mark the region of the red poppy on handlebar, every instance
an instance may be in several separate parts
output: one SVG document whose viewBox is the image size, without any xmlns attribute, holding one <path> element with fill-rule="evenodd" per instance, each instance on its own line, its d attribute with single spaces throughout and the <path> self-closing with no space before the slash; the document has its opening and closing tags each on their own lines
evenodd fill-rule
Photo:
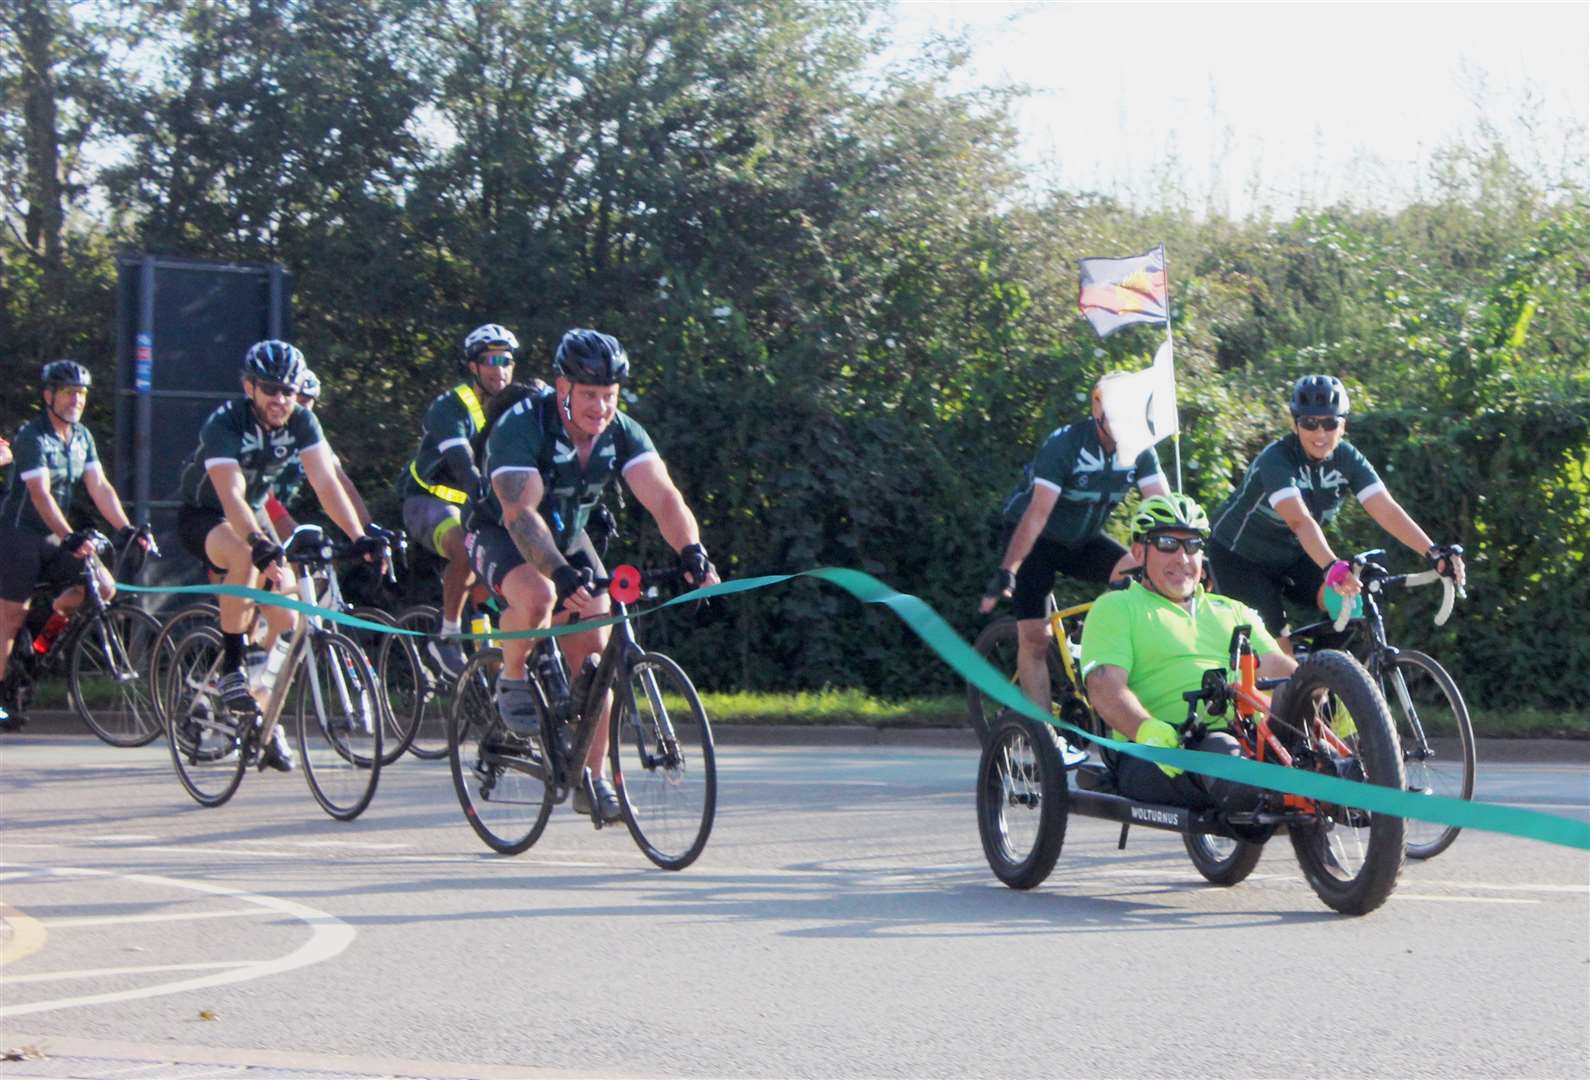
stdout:
<svg viewBox="0 0 1590 1080">
<path fill-rule="evenodd" d="M 641 575 L 639 570 L 632 565 L 624 564 L 615 568 L 612 574 L 609 590 L 610 595 L 615 601 L 626 604 L 632 604 L 641 598 Z"/>
</svg>

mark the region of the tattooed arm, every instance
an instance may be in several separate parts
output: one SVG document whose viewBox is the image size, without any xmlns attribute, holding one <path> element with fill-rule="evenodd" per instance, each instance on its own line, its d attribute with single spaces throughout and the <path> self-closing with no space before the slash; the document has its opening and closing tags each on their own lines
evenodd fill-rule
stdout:
<svg viewBox="0 0 1590 1080">
<path fill-rule="evenodd" d="M 494 491 L 503 509 L 502 519 L 505 528 L 525 560 L 549 579 L 555 570 L 567 563 L 556 547 L 555 538 L 537 510 L 545 487 L 538 471 L 531 469 L 506 468 L 495 471 L 491 480 Z"/>
</svg>

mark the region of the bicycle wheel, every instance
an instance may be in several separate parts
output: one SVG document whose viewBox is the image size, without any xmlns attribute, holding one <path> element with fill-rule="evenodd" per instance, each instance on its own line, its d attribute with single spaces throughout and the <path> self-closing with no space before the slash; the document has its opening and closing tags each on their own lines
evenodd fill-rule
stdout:
<svg viewBox="0 0 1590 1080">
<path fill-rule="evenodd" d="M 1069 794 L 1057 742 L 1051 727 L 1005 710 L 996 723 L 991 738 L 985 743 L 979 764 L 976 797 L 979 834 L 988 863 L 996 876 L 1008 887 L 1024 890 L 1038 886 L 1051 872 L 1062 848 L 1068 819 Z"/>
<path fill-rule="evenodd" d="M 377 677 L 377 688 L 384 726 L 382 766 L 390 765 L 405 752 L 413 737 L 417 703 L 416 688 L 420 682 L 419 661 L 409 637 L 350 627 L 345 632 L 349 638 L 359 644 Z M 378 608 L 359 606 L 349 613 L 358 618 L 388 626 L 396 626 L 396 619 Z"/>
<path fill-rule="evenodd" d="M 295 698 L 297 740 L 306 781 L 317 802 L 334 819 L 348 821 L 358 816 L 369 804 L 376 789 L 382 761 L 383 719 L 375 675 L 359 645 L 341 634 L 328 631 L 311 631 L 311 637 L 292 675 L 296 682 L 289 695 Z"/>
<path fill-rule="evenodd" d="M 252 741 L 247 730 L 248 721 L 235 718 L 223 705 L 217 686 L 223 650 L 221 635 L 214 627 L 194 627 L 173 646 L 166 693 L 165 732 L 176 773 L 185 790 L 201 805 L 212 807 L 225 803 L 235 793 L 247 765 Z"/>
<path fill-rule="evenodd" d="M 1360 664 L 1347 653 L 1326 649 L 1312 653 L 1290 677 L 1281 720 L 1305 735 L 1306 743 L 1293 751 L 1306 765 L 1333 776 L 1404 790 L 1406 784 L 1401 752 L 1384 699 Z M 1291 825 L 1290 838 L 1305 877 L 1326 905 L 1345 914 L 1364 914 L 1382 905 L 1395 887 L 1404 857 L 1406 833 L 1404 819 L 1336 804 L 1315 802 L 1312 820 Z M 1324 742 L 1322 731 L 1334 723 L 1350 754 L 1344 759 Z M 1352 722 L 1343 726 L 1339 715 L 1344 708 Z"/>
<path fill-rule="evenodd" d="M 180 608 L 165 619 L 155 640 L 150 647 L 149 660 L 149 674 L 152 701 L 162 726 L 165 722 L 170 665 L 177 645 L 193 628 L 200 626 L 219 627 L 219 609 L 214 603 L 197 603 Z"/>
<path fill-rule="evenodd" d="M 976 652 L 1020 690 L 1017 674 L 1018 634 L 1016 618 L 1007 615 L 991 623 L 980 633 L 973 646 Z M 980 741 L 985 745 L 1005 708 L 973 684 L 967 683 L 968 723 L 977 732 Z M 1045 652 L 1051 689 L 1051 713 L 1075 722 L 1075 710 L 1067 704 L 1076 696 L 1071 691 L 1056 644 L 1052 642 Z M 1087 729 L 1093 725 L 1081 724 Z"/>
<path fill-rule="evenodd" d="M 448 734 L 453 707 L 454 682 L 448 679 L 427 651 L 424 639 L 412 639 L 420 681 L 414 691 L 416 700 L 411 706 L 415 714 L 408 750 L 417 757 L 428 760 L 436 760 L 449 756 Z M 441 618 L 438 608 L 421 604 L 397 615 L 397 625 L 402 628 L 416 630 L 426 634 L 434 634 L 440 632 Z"/>
<path fill-rule="evenodd" d="M 553 789 L 547 781 L 547 760 L 540 736 L 518 737 L 506 729 L 495 706 L 495 683 L 502 663 L 500 649 L 477 649 L 460 678 L 449 729 L 449 759 L 455 791 L 468 822 L 483 842 L 500 854 L 519 854 L 536 842 L 547 824 L 553 805 Z M 546 709 L 538 691 L 533 696 L 540 711 Z M 537 723 L 536 731 L 545 730 L 545 724 Z"/>
<path fill-rule="evenodd" d="M 695 861 L 708 841 L 714 822 L 717 788 L 714 743 L 707 715 L 688 676 L 671 658 L 649 651 L 628 665 L 628 686 L 618 686 L 610 716 L 609 754 L 614 784 L 619 793 L 629 833 L 648 859 L 663 869 L 681 870 Z"/>
<path fill-rule="evenodd" d="M 1263 845 L 1210 834 L 1185 834 L 1184 839 L 1185 847 L 1195 867 L 1204 878 L 1213 884 L 1229 886 L 1239 883 L 1251 873 L 1263 853 Z"/>
<path fill-rule="evenodd" d="M 153 702 L 149 673 L 149 658 L 161 628 L 159 622 L 139 608 L 117 604 L 90 617 L 77 631 L 68 662 L 68 684 L 74 709 L 90 730 L 106 743 L 120 748 L 147 745 L 161 734 L 161 722 Z"/>
<path fill-rule="evenodd" d="M 1397 727 L 1409 790 L 1464 800 L 1472 799 L 1476 769 L 1474 736 L 1468 710 L 1454 680 L 1434 659 L 1418 651 L 1400 651 L 1381 672 L 1381 689 Z M 1429 859 L 1446 850 L 1460 833 L 1461 827 L 1409 818 L 1407 822 L 1407 853 L 1411 858 Z M 1454 748 L 1444 754 L 1432 746 L 1432 738 Z"/>
</svg>

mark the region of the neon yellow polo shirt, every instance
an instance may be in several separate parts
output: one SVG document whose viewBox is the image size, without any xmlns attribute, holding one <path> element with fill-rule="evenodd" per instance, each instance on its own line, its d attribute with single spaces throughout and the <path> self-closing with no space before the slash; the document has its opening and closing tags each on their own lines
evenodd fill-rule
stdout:
<svg viewBox="0 0 1590 1080">
<path fill-rule="evenodd" d="M 1228 664 L 1231 633 L 1237 625 L 1250 625 L 1252 650 L 1260 656 L 1282 651 L 1255 611 L 1235 599 L 1205 592 L 1201 587 L 1195 593 L 1191 611 L 1134 581 L 1126 590 L 1103 594 L 1093 605 L 1086 618 L 1082 642 L 1081 672 L 1084 679 L 1099 665 L 1117 666 L 1127 671 L 1128 685 L 1151 716 L 1177 727 L 1186 720 L 1187 706 L 1181 695 L 1200 686 L 1204 671 Z M 1227 726 L 1227 716 L 1209 719 L 1211 728 Z"/>
</svg>

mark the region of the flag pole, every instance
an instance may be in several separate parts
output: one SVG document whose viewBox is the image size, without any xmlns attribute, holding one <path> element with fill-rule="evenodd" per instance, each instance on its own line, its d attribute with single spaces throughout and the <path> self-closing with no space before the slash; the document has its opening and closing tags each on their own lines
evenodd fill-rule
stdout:
<svg viewBox="0 0 1590 1080">
<path fill-rule="evenodd" d="M 1173 377 L 1174 375 L 1174 352 L 1171 331 L 1170 281 L 1167 256 L 1163 242 L 1160 246 L 1165 273 L 1166 305 L 1166 333 L 1167 345 L 1171 347 Z M 1173 452 L 1176 476 L 1176 490 L 1178 494 L 1183 492 L 1181 460 L 1179 450 L 1180 423 L 1179 418 L 1179 404 L 1177 404 L 1177 429 L 1173 436 Z"/>
</svg>

